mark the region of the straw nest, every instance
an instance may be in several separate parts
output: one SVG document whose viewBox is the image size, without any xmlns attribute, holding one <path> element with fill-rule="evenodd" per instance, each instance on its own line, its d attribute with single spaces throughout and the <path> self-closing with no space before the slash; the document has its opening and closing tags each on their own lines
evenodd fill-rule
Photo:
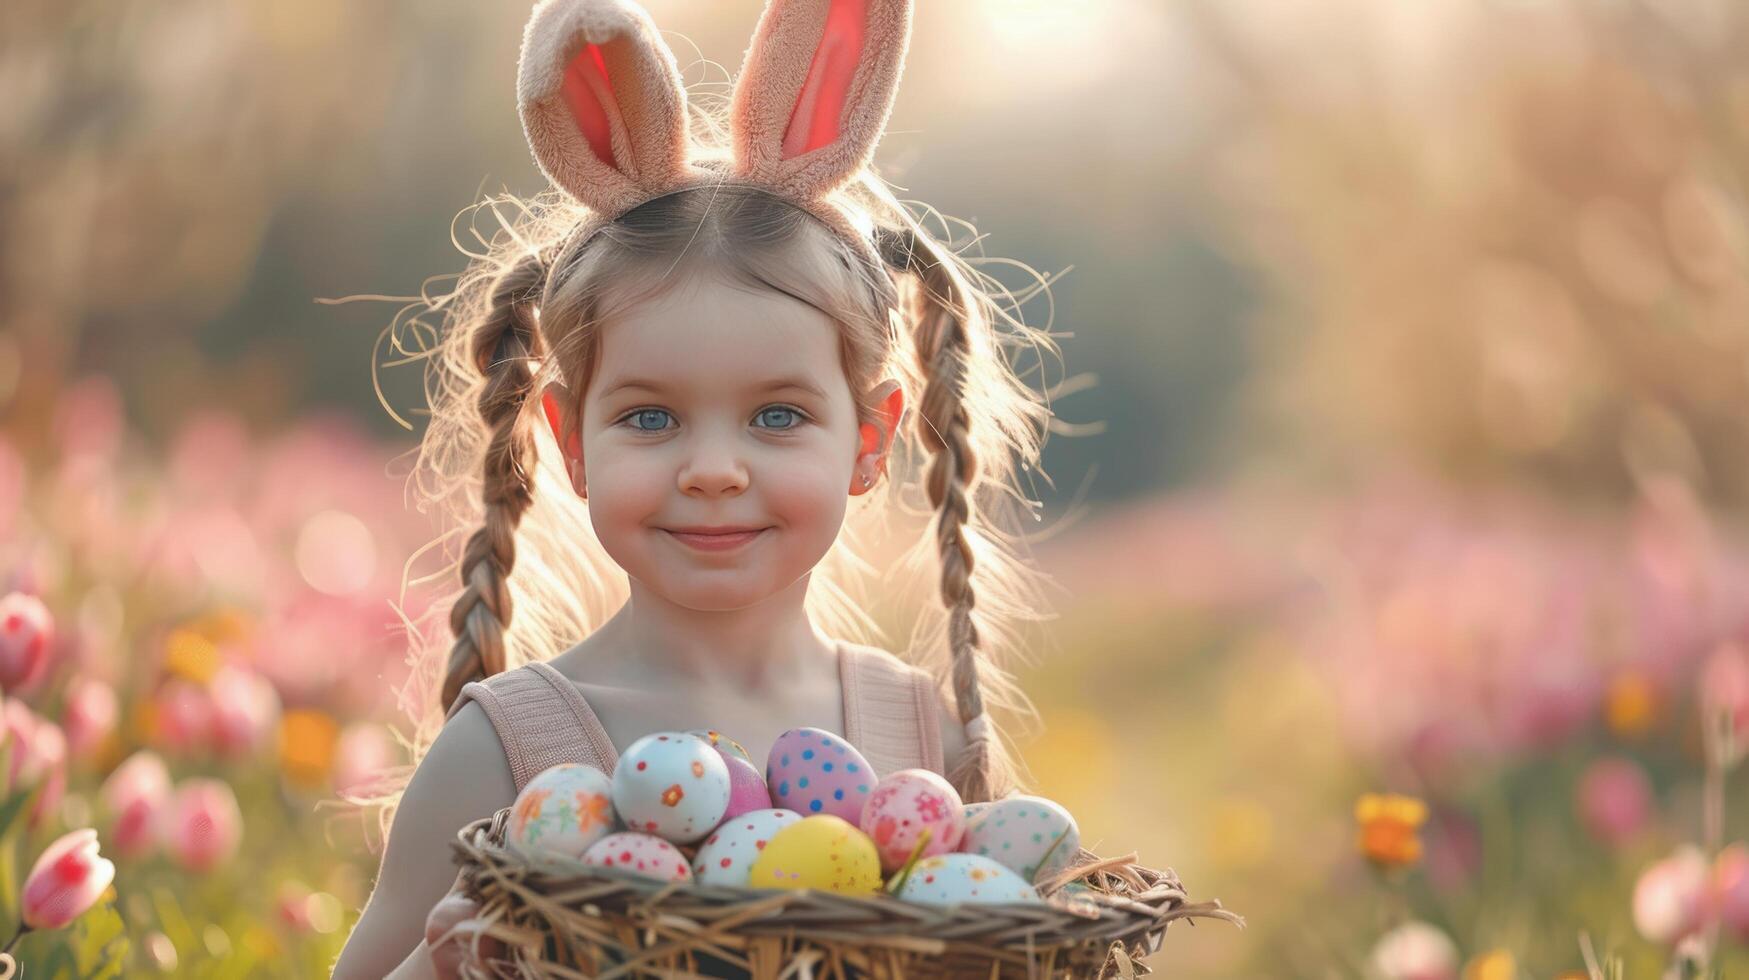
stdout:
<svg viewBox="0 0 1749 980">
<path fill-rule="evenodd" d="M 453 844 L 467 894 L 480 903 L 486 933 L 507 943 L 509 959 L 495 959 L 469 976 L 536 978 L 748 977 L 752 980 L 986 978 L 1134 977 L 1151 972 L 1138 959 L 1158 950 L 1172 921 L 1209 918 L 1244 924 L 1217 901 L 1190 902 L 1176 873 L 1139 866 L 1134 853 L 1103 859 L 1081 848 L 1074 866 L 1037 885 L 1046 902 L 939 907 L 902 901 L 885 894 L 849 896 L 814 890 L 775 890 L 658 882 L 613 868 L 589 867 L 562 857 L 531 858 L 502 845 L 511 807 L 462 828 Z M 1069 882 L 1081 882 L 1088 887 L 1064 890 Z"/>
</svg>

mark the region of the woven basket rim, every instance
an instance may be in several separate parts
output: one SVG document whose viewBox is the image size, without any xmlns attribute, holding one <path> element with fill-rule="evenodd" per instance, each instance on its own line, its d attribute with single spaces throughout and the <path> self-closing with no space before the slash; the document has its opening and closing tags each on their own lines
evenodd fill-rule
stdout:
<svg viewBox="0 0 1749 980">
<path fill-rule="evenodd" d="M 492 908 L 505 926 L 499 937 L 526 943 L 534 937 L 523 924 L 530 916 L 552 927 L 554 906 L 564 906 L 558 917 L 588 914 L 592 940 L 610 927 L 638 935 L 658 922 L 683 940 L 698 933 L 730 950 L 773 937 L 836 948 L 901 949 L 923 956 L 954 955 L 1025 964 L 1039 954 L 1055 961 L 1060 953 L 1085 968 L 1104 963 L 1115 946 L 1137 974 L 1147 970 L 1133 960 L 1157 951 L 1171 921 L 1218 918 L 1242 926 L 1243 920 L 1214 901 L 1191 903 L 1175 873 L 1135 865 L 1132 857 L 1101 859 L 1082 848 L 1074 867 L 1091 869 L 1079 876 L 1066 871 L 1051 893 L 1038 902 L 931 904 L 904 901 L 883 891 L 865 897 L 812 889 L 775 889 L 660 881 L 617 868 L 589 866 L 563 855 L 529 855 L 502 842 L 511 807 L 462 826 L 452 844 L 469 896 Z M 1096 879 L 1084 896 L 1069 903 L 1058 900 L 1064 883 L 1090 876 Z"/>
</svg>

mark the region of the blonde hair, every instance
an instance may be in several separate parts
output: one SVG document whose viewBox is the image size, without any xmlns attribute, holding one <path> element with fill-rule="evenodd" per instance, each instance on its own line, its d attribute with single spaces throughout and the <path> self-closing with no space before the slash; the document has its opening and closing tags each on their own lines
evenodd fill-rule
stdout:
<svg viewBox="0 0 1749 980">
<path fill-rule="evenodd" d="M 786 294 L 816 307 L 842 326 L 842 362 L 861 416 L 872 418 L 868 395 L 881 377 L 897 377 L 914 407 L 892 446 L 890 477 L 851 512 L 839 540 L 813 573 L 806 611 L 824 633 L 856 643 L 878 638 L 876 625 L 858 601 L 873 573 L 882 585 L 933 577 L 882 574 L 863 555 L 872 517 L 934 516 L 897 563 L 938 566 L 940 604 L 924 603 L 903 658 L 951 683 L 962 723 L 988 710 L 996 722 L 1030 724 L 1037 715 L 1010 672 L 1021 653 L 1019 626 L 1045 617 L 1045 578 L 1021 555 L 1020 521 L 1032 517 L 1021 474 L 1035 473 L 1049 415 L 1048 390 L 1027 386 L 1014 361 L 1029 349 L 1039 372 L 1060 354 L 1050 333 L 1020 320 L 1019 307 L 1048 281 L 1018 297 L 926 229 L 866 168 L 833 199 L 873 232 L 880 268 L 809 212 L 756 185 L 726 181 L 664 194 L 645 202 L 580 242 L 573 233 L 591 214 L 573 199 L 552 190 L 527 203 L 507 194 L 484 202 L 501 225 L 448 294 L 422 303 L 444 314 L 442 331 L 421 324 L 403 350 L 426 364 L 430 417 L 410 480 L 421 511 L 434 512 L 442 524 L 443 574 L 462 587 L 437 598 L 420 622 L 409 621 L 411 671 L 399 699 L 414 723 L 406 741 L 416 762 L 431 745 L 463 683 L 558 654 L 600 625 L 626 597 L 626 582 L 591 532 L 585 502 L 572 491 L 550 432 L 532 405 L 549 380 L 564 380 L 578 396 L 590 372 L 598 325 L 613 313 L 675 284 L 682 261 Z M 969 801 L 1007 796 L 1027 780 L 1002 723 L 948 774 Z M 383 803 L 382 826 L 387 827 L 412 766 L 388 778 L 386 794 L 362 802 Z M 461 532 L 470 534 L 458 556 L 453 546 Z M 448 631 L 430 629 L 447 611 Z"/>
</svg>

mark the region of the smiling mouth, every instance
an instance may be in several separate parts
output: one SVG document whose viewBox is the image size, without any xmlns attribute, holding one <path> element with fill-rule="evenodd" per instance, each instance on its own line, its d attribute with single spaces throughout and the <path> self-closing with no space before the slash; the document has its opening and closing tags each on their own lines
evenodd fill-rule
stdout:
<svg viewBox="0 0 1749 980">
<path fill-rule="evenodd" d="M 760 536 L 770 528 L 742 528 L 740 529 L 710 530 L 698 529 L 687 530 L 665 529 L 666 533 L 681 543 L 696 550 L 717 552 L 731 550 L 744 546 Z"/>
</svg>

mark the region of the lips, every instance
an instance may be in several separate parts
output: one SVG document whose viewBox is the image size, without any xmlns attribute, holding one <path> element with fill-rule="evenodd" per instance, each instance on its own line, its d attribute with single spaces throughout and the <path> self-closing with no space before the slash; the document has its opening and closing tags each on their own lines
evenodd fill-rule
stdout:
<svg viewBox="0 0 1749 980">
<path fill-rule="evenodd" d="M 675 540 L 693 549 L 704 551 L 724 551 L 736 549 L 753 541 L 770 528 L 763 527 L 735 526 L 705 527 L 701 526 L 663 529 Z"/>
</svg>

